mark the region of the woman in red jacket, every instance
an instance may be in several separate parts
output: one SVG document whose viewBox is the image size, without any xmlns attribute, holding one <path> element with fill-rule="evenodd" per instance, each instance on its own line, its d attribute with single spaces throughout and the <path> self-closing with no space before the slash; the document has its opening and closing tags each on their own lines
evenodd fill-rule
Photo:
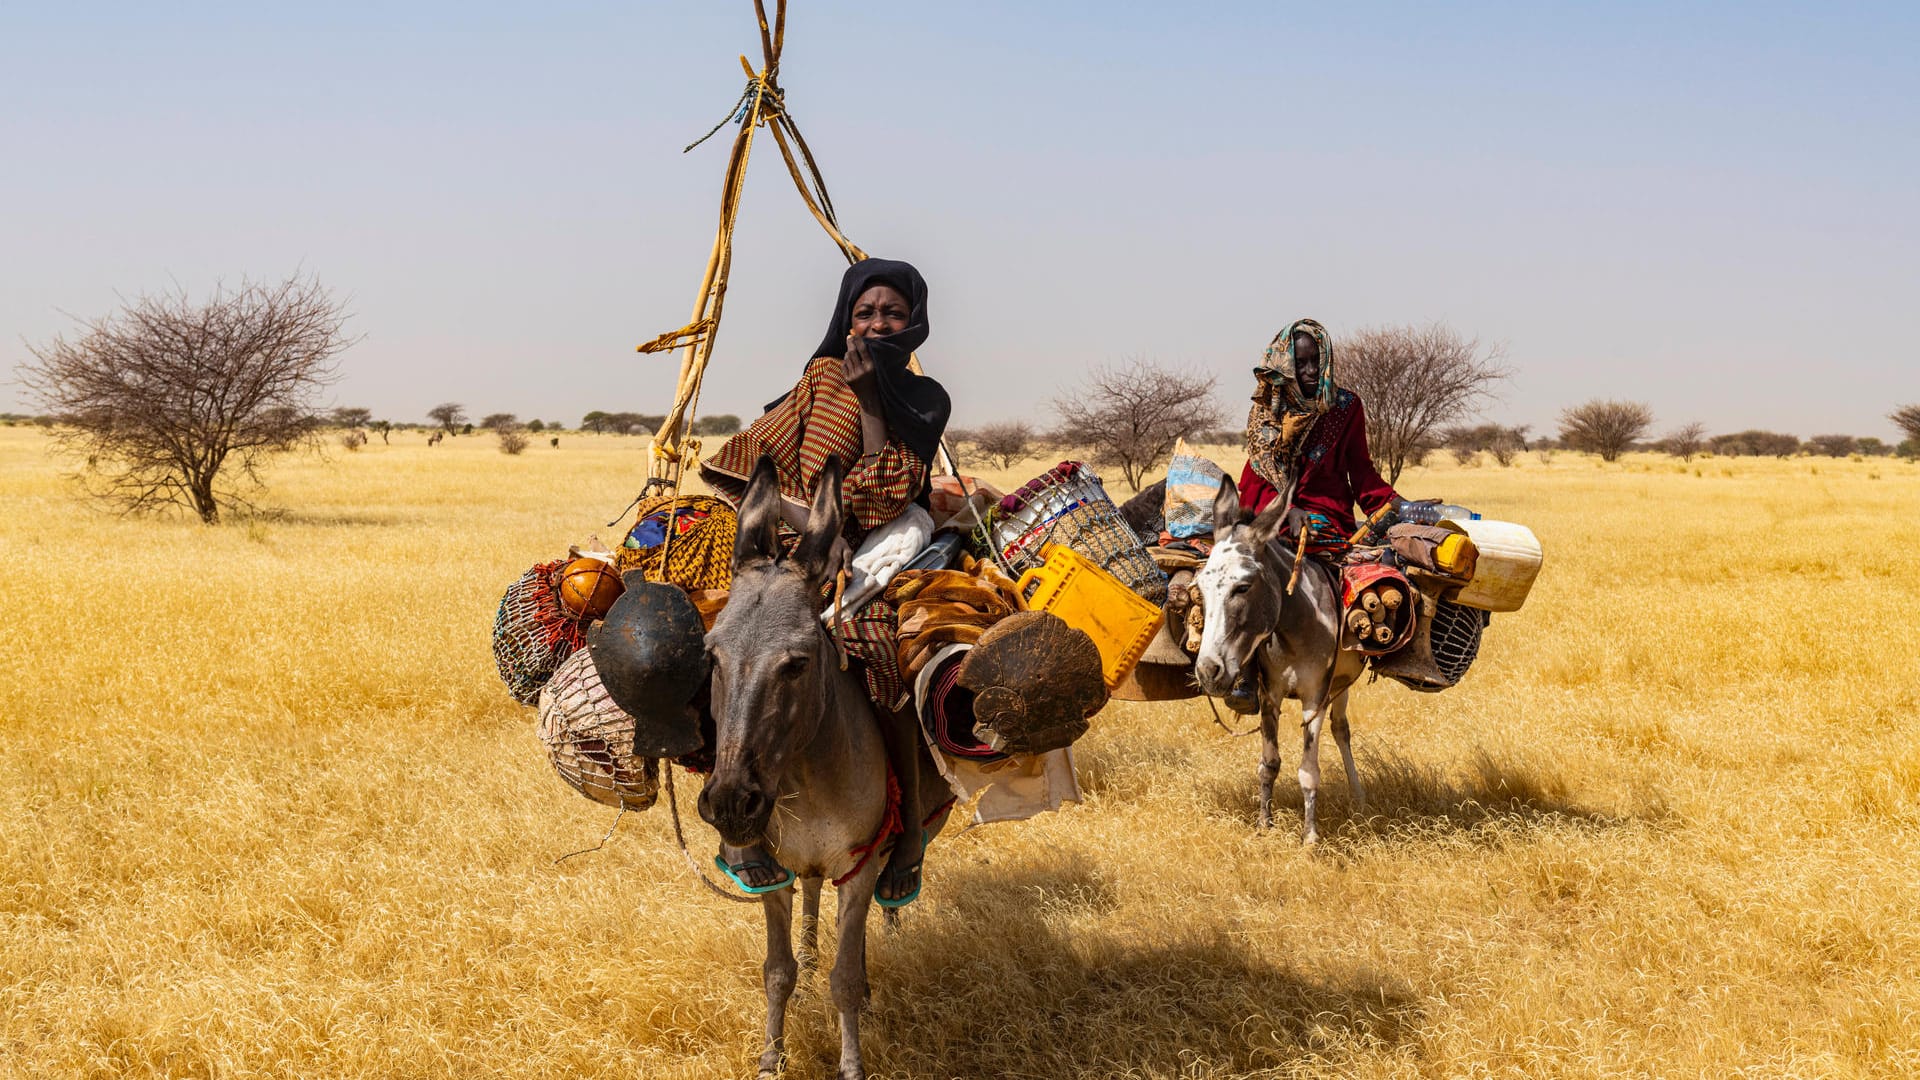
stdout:
<svg viewBox="0 0 1920 1080">
<path fill-rule="evenodd" d="M 1247 430 L 1248 462 L 1238 484 L 1243 504 L 1259 510 L 1268 505 L 1291 477 L 1296 479 L 1291 505 L 1307 514 L 1310 529 L 1309 551 L 1341 548 L 1356 529 L 1355 503 L 1368 515 L 1399 497 L 1374 466 L 1368 447 L 1364 406 L 1358 395 L 1335 384 L 1332 349 L 1325 329 L 1312 319 L 1301 319 L 1276 336 L 1266 353 L 1266 362 L 1254 369 L 1258 382 Z"/>
<path fill-rule="evenodd" d="M 1334 383 L 1332 349 L 1325 329 L 1315 321 L 1302 318 L 1277 335 L 1267 349 L 1265 363 L 1254 369 L 1258 381 L 1247 429 L 1248 462 L 1238 483 L 1242 505 L 1262 510 L 1292 484 L 1291 507 L 1302 512 L 1308 553 L 1334 559 L 1344 554 L 1356 529 L 1355 503 L 1368 515 L 1399 497 L 1375 467 L 1368 448 L 1364 407 L 1358 395 Z M 1252 671 L 1223 701 L 1236 711 L 1251 714 L 1260 709 Z"/>
</svg>

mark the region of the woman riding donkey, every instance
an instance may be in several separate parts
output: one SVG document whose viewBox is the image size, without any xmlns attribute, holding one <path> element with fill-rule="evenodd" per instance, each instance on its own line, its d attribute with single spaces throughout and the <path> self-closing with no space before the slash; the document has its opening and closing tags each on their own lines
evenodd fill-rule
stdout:
<svg viewBox="0 0 1920 1080">
<path fill-rule="evenodd" d="M 1239 480 L 1239 498 L 1249 513 L 1258 513 L 1286 491 L 1292 491 L 1287 532 L 1298 545 L 1298 530 L 1305 529 L 1307 554 L 1336 559 L 1343 555 L 1356 528 L 1353 508 L 1356 503 L 1369 515 L 1400 498 L 1372 462 L 1367 440 L 1365 409 L 1359 396 L 1335 383 L 1332 347 L 1327 332 L 1316 320 L 1299 319 L 1275 336 L 1266 351 L 1264 363 L 1254 369 L 1257 382 L 1246 433 L 1248 460 Z M 1224 701 L 1237 711 L 1251 715 L 1260 709 L 1251 671 Z"/>
<path fill-rule="evenodd" d="M 744 431 L 729 439 L 701 468 L 702 477 L 719 495 L 738 506 L 762 457 L 770 460 L 777 473 L 786 544 L 807 531 L 812 493 L 832 460 L 845 466 L 841 495 L 843 526 L 828 558 L 832 567 L 850 567 L 856 580 L 883 584 L 930 541 L 934 523 L 926 507 L 930 465 L 938 451 L 950 412 L 949 395 L 935 379 L 909 369 L 910 355 L 928 339 L 927 288 L 918 270 L 904 262 L 867 258 L 846 270 L 827 332 L 795 386 Z M 844 616 L 839 633 L 879 714 L 889 765 L 900 789 L 902 807 L 920 805 L 918 758 L 926 753 L 907 680 L 900 668 L 898 611 L 884 599 L 876 598 Z M 875 887 L 876 901 L 893 908 L 912 901 L 920 892 L 925 842 L 918 828 L 901 834 Z M 744 891 L 764 894 L 790 885 L 795 877 L 761 845 L 734 847 L 723 843 L 717 864 Z M 1045 636 L 1066 630 L 1056 619 L 976 649 L 967 662 L 1022 672 L 1021 654 L 1045 655 Z M 1040 684 L 1045 672 L 1033 671 L 1033 685 L 1011 687 L 1028 709 L 1043 710 L 1054 700 Z"/>
</svg>

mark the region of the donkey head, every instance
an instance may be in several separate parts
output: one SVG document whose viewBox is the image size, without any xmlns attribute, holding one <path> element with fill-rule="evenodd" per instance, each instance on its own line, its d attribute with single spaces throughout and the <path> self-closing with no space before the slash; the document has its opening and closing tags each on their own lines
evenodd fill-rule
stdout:
<svg viewBox="0 0 1920 1080">
<path fill-rule="evenodd" d="M 744 846 L 761 840 L 775 806 L 782 778 L 794 756 L 812 740 L 830 700 L 831 677 L 838 672 L 836 653 L 820 621 L 822 588 L 831 575 L 830 556 L 842 528 L 841 493 L 842 471 L 838 458 L 829 459 L 816 484 L 806 531 L 791 554 L 782 556 L 777 537 L 782 501 L 773 462 L 762 456 L 742 500 L 733 563 L 733 583 L 729 601 L 706 640 L 712 663 L 712 710 L 716 724 L 716 758 L 713 773 L 697 802 L 702 817 L 717 828 L 727 843 Z"/>
<path fill-rule="evenodd" d="M 1285 520 L 1290 492 L 1284 492 L 1257 517 L 1242 506 L 1234 480 L 1225 477 L 1215 501 L 1215 544 L 1205 565 L 1195 577 L 1204 611 L 1202 639 L 1195 665 L 1195 677 L 1203 692 L 1222 697 L 1235 686 L 1279 621 L 1282 597 L 1277 581 L 1262 568 L 1263 554 Z"/>
</svg>

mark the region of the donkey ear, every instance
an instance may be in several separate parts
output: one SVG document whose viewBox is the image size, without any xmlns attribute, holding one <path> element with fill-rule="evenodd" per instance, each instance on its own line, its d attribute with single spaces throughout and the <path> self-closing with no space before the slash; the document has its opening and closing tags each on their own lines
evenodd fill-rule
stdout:
<svg viewBox="0 0 1920 1080">
<path fill-rule="evenodd" d="M 1290 506 L 1290 497 L 1285 499 L 1276 497 L 1251 523 L 1250 531 L 1255 548 L 1265 546 L 1275 538 L 1288 517 Z"/>
<path fill-rule="evenodd" d="M 1240 501 L 1237 486 L 1231 477 L 1224 477 L 1213 504 L 1214 524 L 1214 536 L 1221 539 L 1232 528 L 1245 522 L 1251 516 L 1244 511 Z"/>
<path fill-rule="evenodd" d="M 781 498 L 777 470 L 771 457 L 763 454 L 756 465 L 739 509 L 739 524 L 733 556 L 733 567 L 736 572 L 754 563 L 774 560 L 778 552 L 777 526 L 781 518 L 780 507 Z"/>
<path fill-rule="evenodd" d="M 816 481 L 806 529 L 791 558 L 810 581 L 824 581 L 835 568 L 828 565 L 829 558 L 842 529 L 843 519 L 841 496 L 843 470 L 839 457 L 829 456 Z"/>
</svg>

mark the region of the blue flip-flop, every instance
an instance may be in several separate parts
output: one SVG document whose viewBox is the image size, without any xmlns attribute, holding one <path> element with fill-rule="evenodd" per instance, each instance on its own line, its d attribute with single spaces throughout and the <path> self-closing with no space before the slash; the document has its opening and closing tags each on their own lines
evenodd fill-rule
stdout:
<svg viewBox="0 0 1920 1080">
<path fill-rule="evenodd" d="M 906 906 L 918 898 L 924 885 L 924 858 L 922 864 L 916 867 L 914 872 L 918 880 L 913 891 L 905 896 L 892 899 L 885 899 L 880 896 L 877 883 L 873 902 L 886 909 L 896 909 Z"/>
<path fill-rule="evenodd" d="M 921 862 L 915 867 L 914 872 L 919 879 L 913 891 L 905 896 L 889 900 L 880 897 L 877 880 L 874 898 L 874 902 L 887 909 L 896 909 L 906 906 L 918 898 L 924 886 L 924 852 L 930 842 L 927 829 L 922 828 L 922 846 L 923 852 Z M 886 868 L 882 867 L 881 876 L 885 876 Z"/>
<path fill-rule="evenodd" d="M 714 861 L 716 867 L 743 892 L 754 895 L 761 895 L 778 891 L 792 886 L 796 879 L 796 875 L 769 856 L 764 859 L 749 860 L 732 867 L 720 856 L 716 854 Z M 751 886 L 740 877 L 737 871 L 757 867 L 765 867 L 779 870 L 785 875 L 782 880 L 763 886 Z"/>
</svg>

